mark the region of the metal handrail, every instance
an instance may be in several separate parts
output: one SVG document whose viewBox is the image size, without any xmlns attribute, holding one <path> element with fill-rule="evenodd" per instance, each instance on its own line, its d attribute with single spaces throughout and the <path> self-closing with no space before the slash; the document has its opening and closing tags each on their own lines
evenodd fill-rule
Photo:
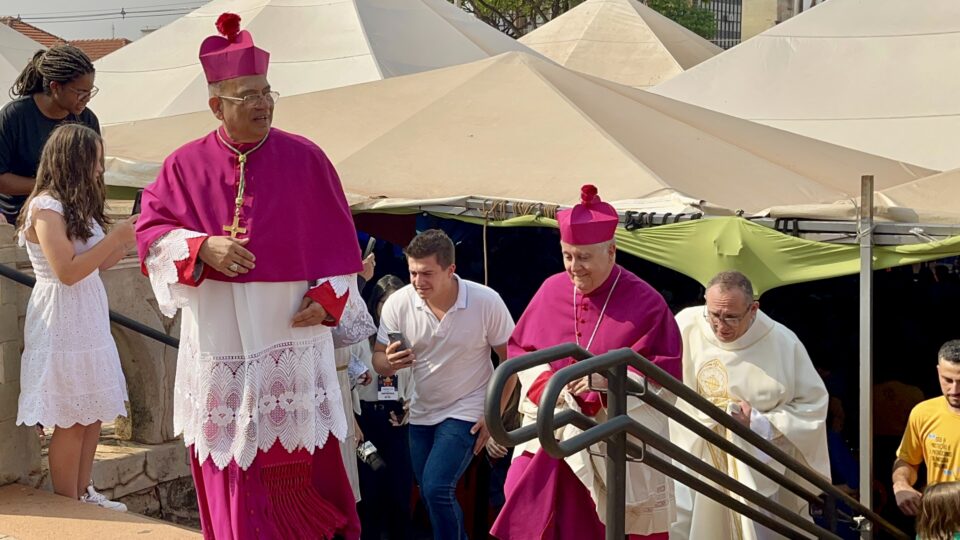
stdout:
<svg viewBox="0 0 960 540">
<path fill-rule="evenodd" d="M 111 321 L 130 330 L 167 345 L 175 348 L 179 348 L 179 339 L 175 338 L 150 327 L 144 324 L 109 309 L 109 316 Z M 36 279 L 33 277 L 3 264 L 0 264 L 0 275 L 21 284 L 31 288 L 35 287 Z"/>
<path fill-rule="evenodd" d="M 622 360 L 628 362 L 649 378 L 752 445 L 828 495 L 846 504 L 853 510 L 894 535 L 905 540 L 911 539 L 883 518 L 851 496 L 835 487 L 830 481 L 804 464 L 798 461 L 778 447 L 737 421 L 694 390 L 673 377 L 661 368 L 627 347 L 606 353 Z"/>
<path fill-rule="evenodd" d="M 624 393 L 642 400 L 664 414 L 810 503 L 812 507 L 825 507 L 830 527 L 836 527 L 836 501 L 843 501 L 855 511 L 900 540 L 910 539 L 874 512 L 839 490 L 817 473 L 730 417 L 713 404 L 651 362 L 630 349 L 615 350 L 596 357 L 574 344 L 565 344 L 524 355 L 503 363 L 497 369 L 488 387 L 486 414 L 488 430 L 498 443 L 515 446 L 539 436 L 544 450 L 556 457 L 584 449 L 617 433 L 629 433 L 656 448 L 668 448 L 667 453 L 685 453 L 684 459 L 674 458 L 698 473 L 750 500 L 737 486 L 725 485 L 731 479 L 725 475 L 719 480 L 714 473 L 718 471 L 654 433 L 644 433 L 640 425 L 625 415 L 621 422 L 599 430 L 616 419 L 611 406 L 608 410 L 609 422 L 597 426 L 593 420 L 573 411 L 564 411 L 555 415 L 552 408 L 540 409 L 537 423 L 507 433 L 498 408 L 499 400 L 508 379 L 521 371 L 558 359 L 571 358 L 581 361 L 553 374 L 541 399 L 548 403 L 555 402 L 565 383 L 555 381 L 562 372 L 567 381 L 598 371 L 609 378 L 608 405 L 612 405 L 617 378 L 623 380 Z M 825 496 L 819 496 L 758 459 L 752 454 L 711 430 L 646 387 L 624 376 L 611 378 L 613 366 L 620 366 L 625 370 L 628 364 L 712 419 L 823 491 Z M 702 481 L 691 483 L 685 480 L 700 480 L 675 467 L 654 467 L 723 504 L 779 532 L 782 524 L 758 517 L 755 512 L 743 512 L 739 502 Z M 561 443 L 552 437 L 556 428 L 570 423 L 599 435 L 595 440 L 584 433 Z M 627 441 L 627 452 L 637 457 L 638 447 Z M 643 460 L 653 466 L 649 452 Z M 737 483 L 740 487 L 757 494 L 754 490 Z M 763 497 L 762 506 L 772 502 Z M 556 391 L 551 399 L 546 390 Z M 821 537 L 834 538 L 820 533 L 812 533 Z"/>
<path fill-rule="evenodd" d="M 539 429 L 539 441 L 544 450 L 553 457 L 560 458 L 569 456 L 607 439 L 616 433 L 627 433 L 643 441 L 644 445 L 651 447 L 710 480 L 735 493 L 758 507 L 804 531 L 826 540 L 842 540 L 835 533 L 825 532 L 819 526 L 784 507 L 706 463 L 697 456 L 687 452 L 625 414 L 610 417 L 606 422 L 599 424 L 577 411 L 569 410 L 563 422 L 555 422 L 555 408 L 547 407 L 538 411 L 537 425 Z M 611 354 L 606 354 L 573 364 L 558 371 L 550 378 L 541 397 L 542 403 L 556 403 L 566 384 L 595 372 L 607 376 L 613 375 L 612 369 L 619 366 L 625 368 L 625 362 Z M 554 432 L 568 423 L 575 423 L 584 431 L 568 440 L 558 441 Z M 791 538 L 807 538 L 773 520 L 769 521 L 776 532 Z M 738 459 L 749 454 L 738 447 L 733 455 Z M 645 461 L 649 451 L 641 447 L 639 456 Z M 608 402 L 612 397 L 608 390 Z M 607 486 L 609 492 L 612 486 Z"/>
</svg>

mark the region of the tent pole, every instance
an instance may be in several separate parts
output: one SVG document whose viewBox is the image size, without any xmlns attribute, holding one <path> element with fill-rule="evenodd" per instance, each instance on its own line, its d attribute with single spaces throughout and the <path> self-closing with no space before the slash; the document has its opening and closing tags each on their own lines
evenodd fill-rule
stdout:
<svg viewBox="0 0 960 540">
<path fill-rule="evenodd" d="M 864 175 L 861 180 L 861 200 L 858 224 L 858 236 L 860 248 L 859 313 L 859 363 L 860 367 L 859 382 L 860 393 L 859 402 L 859 453 L 860 503 L 872 510 L 873 452 L 873 415 L 872 400 L 873 378 L 872 346 L 873 282 L 872 260 L 873 258 L 874 196 L 874 179 L 872 175 Z M 871 531 L 864 531 L 861 537 L 865 540 L 871 540 L 873 536 Z"/>
</svg>

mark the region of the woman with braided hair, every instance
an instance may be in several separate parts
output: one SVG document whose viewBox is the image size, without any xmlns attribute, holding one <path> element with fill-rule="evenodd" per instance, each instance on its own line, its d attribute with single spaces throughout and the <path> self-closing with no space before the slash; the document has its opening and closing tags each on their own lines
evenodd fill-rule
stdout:
<svg viewBox="0 0 960 540">
<path fill-rule="evenodd" d="M 33 189 L 41 151 L 51 132 L 59 125 L 65 123 L 81 123 L 100 133 L 99 121 L 92 111 L 87 108 L 88 101 L 98 92 L 94 85 L 95 69 L 90 59 L 79 49 L 70 45 L 57 45 L 45 51 L 38 51 L 23 70 L 10 90 L 12 100 L 0 110 L 0 211 L 9 223 L 14 223 L 27 197 Z"/>
</svg>

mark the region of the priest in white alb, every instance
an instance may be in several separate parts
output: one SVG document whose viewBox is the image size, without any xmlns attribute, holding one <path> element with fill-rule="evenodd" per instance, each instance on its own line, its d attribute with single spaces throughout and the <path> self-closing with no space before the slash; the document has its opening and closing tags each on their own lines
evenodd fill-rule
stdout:
<svg viewBox="0 0 960 540">
<path fill-rule="evenodd" d="M 706 305 L 685 309 L 677 317 L 683 342 L 683 382 L 718 407 L 730 413 L 735 419 L 826 478 L 830 475 L 825 422 L 828 405 L 828 394 L 803 345 L 794 333 L 759 310 L 750 280 L 741 272 L 727 271 L 717 275 L 706 286 Z M 670 540 L 721 538 L 734 540 L 773 539 L 781 536 L 677 482 L 676 487 L 677 519 L 671 527 Z M 806 502 L 672 421 L 670 428 L 672 442 L 768 498 L 809 519 Z M 754 448 L 681 399 L 676 404 L 719 434 L 749 449 Z M 786 468 L 754 449 L 755 454 L 782 474 Z M 803 482 L 796 474 L 787 471 L 787 476 Z"/>
<path fill-rule="evenodd" d="M 348 300 L 362 262 L 351 216 L 336 170 L 321 150 L 307 139 L 270 127 L 277 96 L 266 78 L 269 54 L 256 46 L 236 15 L 224 13 L 216 23 L 222 36 L 210 36 L 200 45 L 200 59 L 210 90 L 209 107 L 223 125 L 204 137 L 186 144 L 167 157 L 156 181 L 144 191 L 137 231 L 139 253 L 162 312 L 169 317 L 182 308 L 181 337 L 175 385 L 174 426 L 188 446 L 205 538 L 223 540 L 298 538 L 359 538 L 359 519 L 336 439 L 345 439 L 348 426 L 335 367 L 332 327 L 350 325 Z"/>
</svg>

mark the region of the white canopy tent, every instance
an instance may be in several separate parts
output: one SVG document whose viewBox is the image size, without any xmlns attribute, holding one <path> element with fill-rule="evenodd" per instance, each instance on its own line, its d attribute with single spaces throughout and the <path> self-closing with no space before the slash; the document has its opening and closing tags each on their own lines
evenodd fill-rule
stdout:
<svg viewBox="0 0 960 540">
<path fill-rule="evenodd" d="M 305 135 L 322 146 L 335 163 L 354 210 L 421 209 L 465 216 L 478 200 L 482 217 L 508 206 L 515 215 L 549 210 L 538 204 L 569 205 L 576 201 L 581 183 L 593 183 L 621 211 L 698 212 L 720 216 L 738 210 L 762 214 L 768 207 L 823 203 L 856 196 L 862 173 L 874 174 L 878 189 L 891 189 L 928 175 L 933 171 L 811 139 L 565 69 L 549 61 L 523 53 L 508 53 L 488 59 L 408 76 L 296 96 L 278 103 L 275 126 Z M 159 162 L 178 146 L 217 127 L 218 121 L 209 113 L 197 113 L 106 127 L 105 134 L 109 182 L 140 187 L 154 179 Z M 742 220 L 732 220 L 731 234 L 713 239 L 713 263 L 757 255 L 749 244 L 756 240 L 741 235 Z M 683 253 L 698 267 L 708 262 L 686 252 L 681 237 L 662 253 Z M 869 270 L 871 234 L 862 235 Z M 861 448 L 865 463 L 870 460 L 870 443 Z M 673 237 L 677 229 L 664 229 L 664 238 Z M 860 396 L 869 404 L 869 391 Z M 862 430 L 869 443 L 870 430 Z"/>
<path fill-rule="evenodd" d="M 722 49 L 636 0 L 588 0 L 522 37 L 519 41 L 565 67 L 633 87 L 643 88 L 660 83 L 720 53 Z"/>
<path fill-rule="evenodd" d="M 414 208 L 438 202 L 461 207 L 468 198 L 568 205 L 577 201 L 581 184 L 596 183 L 602 196 L 624 210 L 729 214 L 741 209 L 751 215 L 775 205 L 825 203 L 856 194 L 863 171 L 875 173 L 879 187 L 890 187 L 925 176 L 932 171 L 820 142 L 568 70 L 549 61 L 523 53 L 508 53 L 472 63 L 414 75 L 281 99 L 275 113 L 274 126 L 305 135 L 323 147 L 338 168 L 345 187 L 358 209 L 397 207 Z M 178 146 L 215 128 L 219 122 L 208 112 L 109 126 L 105 132 L 109 182 L 114 185 L 142 186 L 154 179 L 158 163 Z"/>
<path fill-rule="evenodd" d="M 960 3 L 950 0 L 926 0 L 917 3 L 898 0 L 829 0 L 651 89 L 659 94 L 829 142 L 937 170 L 960 168 L 960 156 L 955 147 L 960 134 L 960 72 L 953 67 L 960 62 Z"/>
<path fill-rule="evenodd" d="M 960 168 L 891 187 L 876 192 L 874 196 L 874 215 L 877 220 L 887 222 L 952 226 L 960 226 L 960 209 L 956 206 L 960 198 Z M 840 220 L 851 221 L 857 219 L 861 200 L 857 197 L 837 201 L 830 204 L 798 205 L 771 208 L 769 213 L 773 218 L 784 217 L 818 220 Z"/>
<path fill-rule="evenodd" d="M 0 107 L 9 101 L 9 91 L 16 79 L 35 53 L 37 51 L 46 47 L 11 28 L 0 23 Z"/>
<path fill-rule="evenodd" d="M 92 106 L 104 125 L 206 110 L 207 87 L 198 58 L 199 47 L 204 38 L 216 33 L 215 21 L 222 12 L 234 12 L 242 17 L 241 27 L 251 32 L 257 45 L 270 52 L 270 82 L 284 97 L 408 74 L 473 61 L 508 51 L 529 49 L 444 0 L 235 0 L 216 0 L 96 62 L 97 84 L 102 90 Z"/>
</svg>

